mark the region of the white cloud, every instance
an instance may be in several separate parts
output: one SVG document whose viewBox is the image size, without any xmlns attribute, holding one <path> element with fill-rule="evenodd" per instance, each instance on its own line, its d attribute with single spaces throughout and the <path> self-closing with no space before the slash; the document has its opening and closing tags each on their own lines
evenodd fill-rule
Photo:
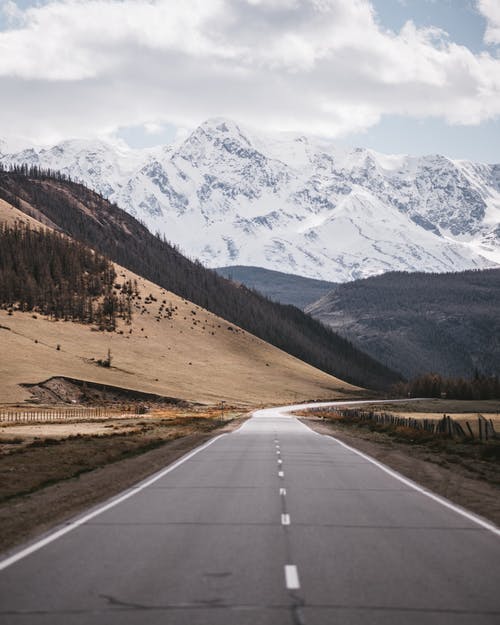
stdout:
<svg viewBox="0 0 500 625">
<path fill-rule="evenodd" d="M 145 122 L 143 126 L 146 133 L 146 134 L 151 135 L 157 135 L 161 133 L 163 129 L 163 125 L 153 122 Z"/>
<path fill-rule="evenodd" d="M 454 124 L 475 124 L 500 115 L 500 60 L 488 53 L 476 54 L 450 41 L 443 31 L 431 28 L 419 29 L 410 21 L 397 33 L 381 29 L 369 0 L 68 0 L 58 0 L 22 11 L 10 1 L 4 4 L 15 19 L 9 30 L 0 33 L 0 136 L 13 133 L 41 141 L 51 141 L 67 136 L 101 134 L 125 126 L 142 125 L 151 131 L 165 122 L 188 128 L 210 116 L 225 115 L 262 128 L 292 130 L 337 136 L 371 127 L 385 114 L 400 114 L 416 117 L 439 116 Z M 479 0 L 480 8 L 489 21 L 487 37 L 495 38 L 499 4 L 496 0 Z"/>
<path fill-rule="evenodd" d="M 496 44 L 500 44 L 500 2 L 497 0 L 478 0 L 478 7 L 481 13 L 483 14 L 487 21 L 487 27 L 484 38 L 486 43 Z"/>
</svg>

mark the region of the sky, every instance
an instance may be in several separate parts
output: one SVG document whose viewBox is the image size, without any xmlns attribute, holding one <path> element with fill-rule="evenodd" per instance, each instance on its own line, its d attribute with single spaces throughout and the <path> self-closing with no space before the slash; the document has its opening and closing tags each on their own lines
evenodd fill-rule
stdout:
<svg viewBox="0 0 500 625">
<path fill-rule="evenodd" d="M 444 154 L 450 157 L 500 163 L 500 0 L 182 0 L 0 0 L 0 136 L 12 149 L 32 145 L 50 145 L 71 137 L 118 137 L 133 147 L 147 147 L 178 140 L 209 117 L 225 117 L 263 131 L 284 131 L 333 139 L 341 144 L 369 147 L 384 153 Z"/>
</svg>

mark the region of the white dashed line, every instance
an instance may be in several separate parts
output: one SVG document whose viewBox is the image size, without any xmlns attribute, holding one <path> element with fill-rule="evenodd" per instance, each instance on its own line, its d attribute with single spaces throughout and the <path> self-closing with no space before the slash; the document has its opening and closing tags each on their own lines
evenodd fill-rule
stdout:
<svg viewBox="0 0 500 625">
<path fill-rule="evenodd" d="M 280 488 L 280 496 L 286 496 L 286 488 Z"/>
<path fill-rule="evenodd" d="M 300 585 L 297 568 L 295 565 L 285 565 L 284 570 L 285 568 L 285 574 L 286 588 L 290 590 L 296 590 L 300 588 Z"/>
<path fill-rule="evenodd" d="M 283 471 L 279 471 L 278 473 L 278 477 L 282 478 L 284 477 L 284 473 Z"/>
<path fill-rule="evenodd" d="M 290 515 L 288 514 L 282 514 L 281 517 L 281 521 L 282 525 L 286 526 L 290 525 Z"/>
<path fill-rule="evenodd" d="M 278 464 L 282 464 L 283 462 L 281 458 L 280 457 L 277 461 Z"/>
</svg>

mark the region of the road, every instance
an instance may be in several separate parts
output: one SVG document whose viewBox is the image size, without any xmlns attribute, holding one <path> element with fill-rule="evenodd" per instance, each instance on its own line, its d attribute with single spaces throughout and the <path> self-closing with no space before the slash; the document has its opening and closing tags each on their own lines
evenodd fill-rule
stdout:
<svg viewBox="0 0 500 625">
<path fill-rule="evenodd" d="M 235 433 L 219 436 L 140 485 L 70 523 L 0 563 L 0 624 L 5 625 L 165 625 L 330 625 L 429 624 L 478 625 L 500 623 L 500 533 L 497 528 L 429 494 L 365 456 L 326 436 L 318 435 L 281 409 L 260 410 Z"/>
</svg>

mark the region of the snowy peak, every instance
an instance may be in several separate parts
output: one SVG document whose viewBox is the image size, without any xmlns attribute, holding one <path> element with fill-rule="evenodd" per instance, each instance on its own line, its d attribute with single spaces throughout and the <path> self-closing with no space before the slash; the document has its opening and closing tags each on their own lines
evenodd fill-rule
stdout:
<svg viewBox="0 0 500 625">
<path fill-rule="evenodd" d="M 15 154 L 0 154 L 3 164 L 24 163 L 57 169 L 90 186 L 180 246 L 185 252 L 210 266 L 245 264 L 334 281 L 344 281 L 392 270 L 443 272 L 500 265 L 500 166 L 454 160 L 438 155 L 420 157 L 385 155 L 362 148 L 344 148 L 317 138 L 254 131 L 225 118 L 211 118 L 199 126 L 180 144 L 136 151 L 119 142 L 73 140 L 42 150 L 31 149 Z"/>
</svg>

